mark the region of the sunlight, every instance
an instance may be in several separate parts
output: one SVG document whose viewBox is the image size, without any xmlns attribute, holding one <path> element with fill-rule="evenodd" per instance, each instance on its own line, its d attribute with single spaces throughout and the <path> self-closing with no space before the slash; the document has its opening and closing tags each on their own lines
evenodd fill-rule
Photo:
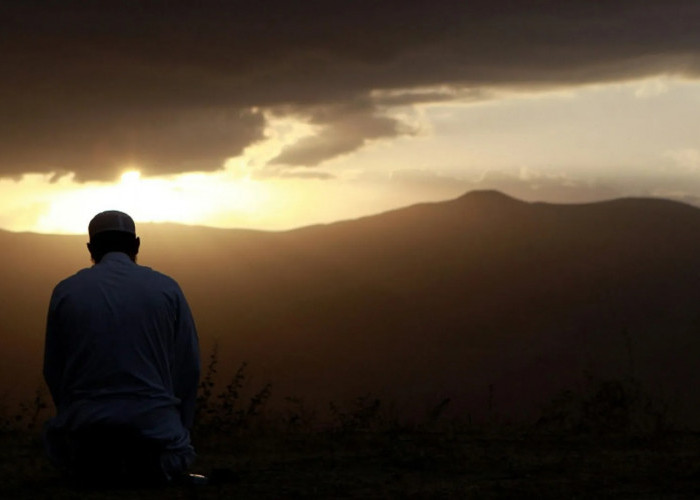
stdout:
<svg viewBox="0 0 700 500">
<path fill-rule="evenodd" d="M 90 219 L 98 212 L 114 209 L 129 213 L 136 222 L 168 222 L 197 225 L 262 229 L 283 229 L 329 220 L 328 210 L 319 212 L 315 204 L 322 193 L 328 194 L 330 183 L 295 179 L 278 179 L 278 168 L 268 166 L 270 160 L 278 155 L 283 148 L 313 133 L 314 126 L 297 117 L 284 117 L 267 113 L 266 140 L 249 145 L 240 156 L 228 158 L 220 170 L 161 176 L 143 176 L 140 164 L 126 164 L 115 182 L 94 181 L 77 182 L 74 174 L 57 176 L 53 174 L 28 174 L 16 179 L 0 179 L 0 188 L 4 205 L 0 211 L 0 227 L 8 230 L 60 234 L 85 234 Z M 332 196 L 340 202 L 345 196 Z"/>
<path fill-rule="evenodd" d="M 35 174 L 0 179 L 0 228 L 15 231 L 84 234 L 91 217 L 102 210 L 117 209 L 131 214 L 137 222 L 169 222 L 220 227 L 279 230 L 364 216 L 413 203 L 453 198 L 471 189 L 500 189 L 522 199 L 552 201 L 588 201 L 620 195 L 653 195 L 696 196 L 700 189 L 700 149 L 697 143 L 698 113 L 693 112 L 700 104 L 700 83 L 663 75 L 643 80 L 542 91 L 492 91 L 483 101 L 466 99 L 396 107 L 387 112 L 420 132 L 374 143 L 349 154 L 329 160 L 319 169 L 287 167 L 273 161 L 284 149 L 313 134 L 317 128 L 305 117 L 265 112 L 264 139 L 249 145 L 240 155 L 225 159 L 219 169 L 163 176 L 146 176 L 146 165 L 126 162 L 113 182 L 76 180 L 75 175 Z M 326 177 L 311 178 L 314 173 L 326 173 Z"/>
<path fill-rule="evenodd" d="M 121 184 L 134 184 L 140 180 L 141 174 L 138 170 L 129 170 L 124 172 L 121 176 Z"/>
<path fill-rule="evenodd" d="M 222 212 L 241 215 L 259 210 L 267 198 L 267 191 L 262 183 L 247 178 L 236 178 L 225 172 L 213 174 L 192 173 L 165 178 L 142 178 L 138 170 L 130 170 L 123 173 L 118 184 L 107 184 L 91 183 L 68 189 L 53 197 L 44 213 L 38 217 L 36 227 L 40 232 L 59 233 L 84 233 L 91 217 L 100 211 L 114 209 L 129 213 L 136 222 L 171 222 L 187 224 L 204 224 Z"/>
<path fill-rule="evenodd" d="M 126 165 L 116 182 L 76 182 L 73 173 L 56 178 L 50 174 L 26 175 L 19 179 L 0 179 L 0 192 L 4 193 L 5 209 L 0 214 L 0 227 L 16 231 L 33 231 L 58 234 L 84 234 L 90 219 L 98 212 L 111 209 L 121 210 L 128 213 L 138 222 L 167 222 L 224 227 L 277 228 L 302 225 L 303 221 L 289 221 L 289 214 L 297 214 L 296 205 L 294 210 L 279 205 L 289 198 L 288 186 L 278 186 L 273 181 L 274 171 L 266 171 L 267 162 L 279 153 L 283 146 L 309 134 L 311 126 L 297 119 L 270 116 L 266 132 L 267 140 L 249 146 L 241 156 L 229 158 L 220 170 L 209 172 L 196 172 L 160 177 L 144 177 L 138 165 Z M 295 188 L 303 187 L 305 192 L 309 183 L 291 182 Z"/>
</svg>

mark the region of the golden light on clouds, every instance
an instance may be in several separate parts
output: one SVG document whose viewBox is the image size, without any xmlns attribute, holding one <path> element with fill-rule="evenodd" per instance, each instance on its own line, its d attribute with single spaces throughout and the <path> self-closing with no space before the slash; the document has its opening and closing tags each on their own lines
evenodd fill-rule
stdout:
<svg viewBox="0 0 700 500">
<path fill-rule="evenodd" d="M 265 112 L 265 138 L 247 147 L 240 156 L 228 158 L 219 170 L 147 177 L 145 165 L 124 164 L 121 176 L 113 182 L 95 181 L 81 182 L 72 175 L 34 174 L 0 179 L 0 228 L 8 230 L 84 234 L 90 218 L 97 212 L 114 208 L 130 213 L 137 222 L 169 222 L 231 228 L 279 230 L 373 214 L 414 203 L 450 199 L 472 189 L 498 189 L 518 198 L 560 202 L 578 202 L 620 196 L 669 195 L 682 199 L 700 194 L 700 148 L 696 134 L 700 105 L 700 83 L 663 76 L 659 78 L 548 91 L 492 94 L 485 101 L 460 101 L 395 107 L 391 113 L 421 126 L 418 134 L 368 142 L 352 154 L 345 154 L 314 167 L 274 164 L 283 149 L 322 132 L 308 117 Z"/>
<path fill-rule="evenodd" d="M 306 183 L 287 182 L 285 187 L 260 175 L 255 179 L 255 172 L 260 172 L 268 160 L 278 154 L 282 147 L 310 133 L 310 127 L 300 120 L 270 118 L 265 140 L 249 147 L 241 157 L 229 159 L 221 170 L 213 172 L 197 172 L 161 177 L 143 177 L 137 165 L 127 165 L 116 183 L 92 182 L 78 183 L 71 174 L 55 178 L 47 174 L 24 175 L 20 179 L 0 179 L 0 189 L 4 194 L 5 209 L 0 213 L 0 227 L 15 231 L 30 231 L 61 234 L 84 234 L 91 217 L 103 210 L 115 209 L 127 212 L 138 222 L 169 222 L 226 227 L 268 226 L 275 213 L 284 213 L 285 188 L 294 183 L 294 190 Z M 283 216 L 284 224 L 294 224 L 287 217 Z"/>
<path fill-rule="evenodd" d="M 187 174 L 166 178 L 142 178 L 138 170 L 130 170 L 121 175 L 120 182 L 110 185 L 93 185 L 77 186 L 57 194 L 49 204 L 48 210 L 38 218 L 36 229 L 41 232 L 60 233 L 84 233 L 90 219 L 94 214 L 107 209 L 115 209 L 127 212 L 138 222 L 175 222 L 187 224 L 203 224 L 221 212 L 229 212 L 238 214 L 252 212 L 260 209 L 266 197 L 264 184 L 245 178 L 233 178 L 225 173 L 219 174 Z"/>
</svg>

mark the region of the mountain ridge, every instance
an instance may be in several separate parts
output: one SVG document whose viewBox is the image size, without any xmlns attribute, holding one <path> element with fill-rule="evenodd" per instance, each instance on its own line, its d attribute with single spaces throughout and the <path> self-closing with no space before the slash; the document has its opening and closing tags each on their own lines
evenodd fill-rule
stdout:
<svg viewBox="0 0 700 500">
<path fill-rule="evenodd" d="M 615 205 L 631 205 L 636 204 L 651 205 L 655 204 L 682 207 L 692 211 L 699 211 L 700 207 L 678 200 L 654 197 L 620 197 L 596 201 L 571 203 L 557 203 L 541 201 L 527 201 L 521 200 L 497 190 L 485 189 L 468 191 L 457 197 L 448 200 L 420 202 L 401 207 L 386 210 L 375 214 L 365 215 L 355 218 L 343 219 L 331 222 L 310 224 L 282 230 L 270 230 L 250 228 L 228 228 L 198 224 L 189 224 L 173 222 L 138 222 L 138 229 L 179 230 L 189 231 L 204 230 L 210 230 L 214 232 L 237 232 L 249 234 L 283 234 L 311 228 L 322 228 L 378 218 L 397 213 L 403 213 L 430 207 L 446 207 L 451 205 L 462 206 L 477 203 L 500 208 L 507 207 L 556 207 L 562 209 L 568 208 L 575 209 L 579 207 L 601 207 Z M 0 228 L 0 234 L 54 236 L 70 238 L 81 236 L 81 234 L 48 233 L 33 231 L 13 231 Z"/>
<path fill-rule="evenodd" d="M 674 395 L 673 411 L 689 422 L 700 422 L 700 407 L 684 391 L 693 384 L 700 386 L 700 370 L 694 366 L 700 350 L 698 302 L 700 298 L 700 209 L 681 203 L 650 199 L 613 200 L 591 204 L 564 205 L 523 202 L 494 192 L 478 192 L 444 202 L 420 204 L 368 217 L 280 232 L 138 225 L 143 241 L 139 262 L 176 277 L 186 292 L 200 330 L 204 357 L 217 341 L 224 374 L 248 360 L 256 378 L 271 381 L 278 397 L 299 396 L 317 402 L 375 393 L 418 409 L 449 396 L 456 411 L 483 417 L 485 398 L 491 397 L 494 410 L 512 416 L 532 416 L 559 390 L 577 382 L 585 371 L 616 379 L 635 375 L 655 396 Z M 5 257 L 0 264 L 0 347 L 38 380 L 44 313 L 52 285 L 89 263 L 84 236 L 14 235 L 13 243 L 4 245 Z M 8 366 L 0 370 L 0 386 L 10 386 L 18 377 Z M 9 240 L 0 232 L 0 242 Z"/>
</svg>

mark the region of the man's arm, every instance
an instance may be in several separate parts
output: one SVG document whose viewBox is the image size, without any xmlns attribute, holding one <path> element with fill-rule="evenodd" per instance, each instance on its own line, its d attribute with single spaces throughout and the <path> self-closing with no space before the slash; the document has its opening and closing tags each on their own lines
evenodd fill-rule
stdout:
<svg viewBox="0 0 700 500">
<path fill-rule="evenodd" d="M 47 315 L 45 341 L 43 374 L 55 405 L 58 408 L 60 404 L 60 388 L 65 362 L 57 311 L 59 302 L 55 289 L 52 294 Z"/>
<path fill-rule="evenodd" d="M 175 334 L 174 361 L 172 368 L 173 382 L 175 396 L 181 400 L 180 412 L 183 425 L 188 429 L 192 427 L 194 418 L 195 406 L 200 374 L 200 355 L 198 337 L 194 321 L 188 304 L 183 294 L 179 290 L 178 304 L 179 308 Z"/>
</svg>

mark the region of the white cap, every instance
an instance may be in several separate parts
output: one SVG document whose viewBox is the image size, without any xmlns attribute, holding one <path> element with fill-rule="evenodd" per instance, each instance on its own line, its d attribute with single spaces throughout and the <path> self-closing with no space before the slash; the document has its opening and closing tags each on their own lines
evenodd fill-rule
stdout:
<svg viewBox="0 0 700 500">
<path fill-rule="evenodd" d="M 128 214 L 114 210 L 100 212 L 90 221 L 88 229 L 89 236 L 92 240 L 93 235 L 107 231 L 119 231 L 135 235 L 135 224 L 133 220 Z"/>
</svg>

